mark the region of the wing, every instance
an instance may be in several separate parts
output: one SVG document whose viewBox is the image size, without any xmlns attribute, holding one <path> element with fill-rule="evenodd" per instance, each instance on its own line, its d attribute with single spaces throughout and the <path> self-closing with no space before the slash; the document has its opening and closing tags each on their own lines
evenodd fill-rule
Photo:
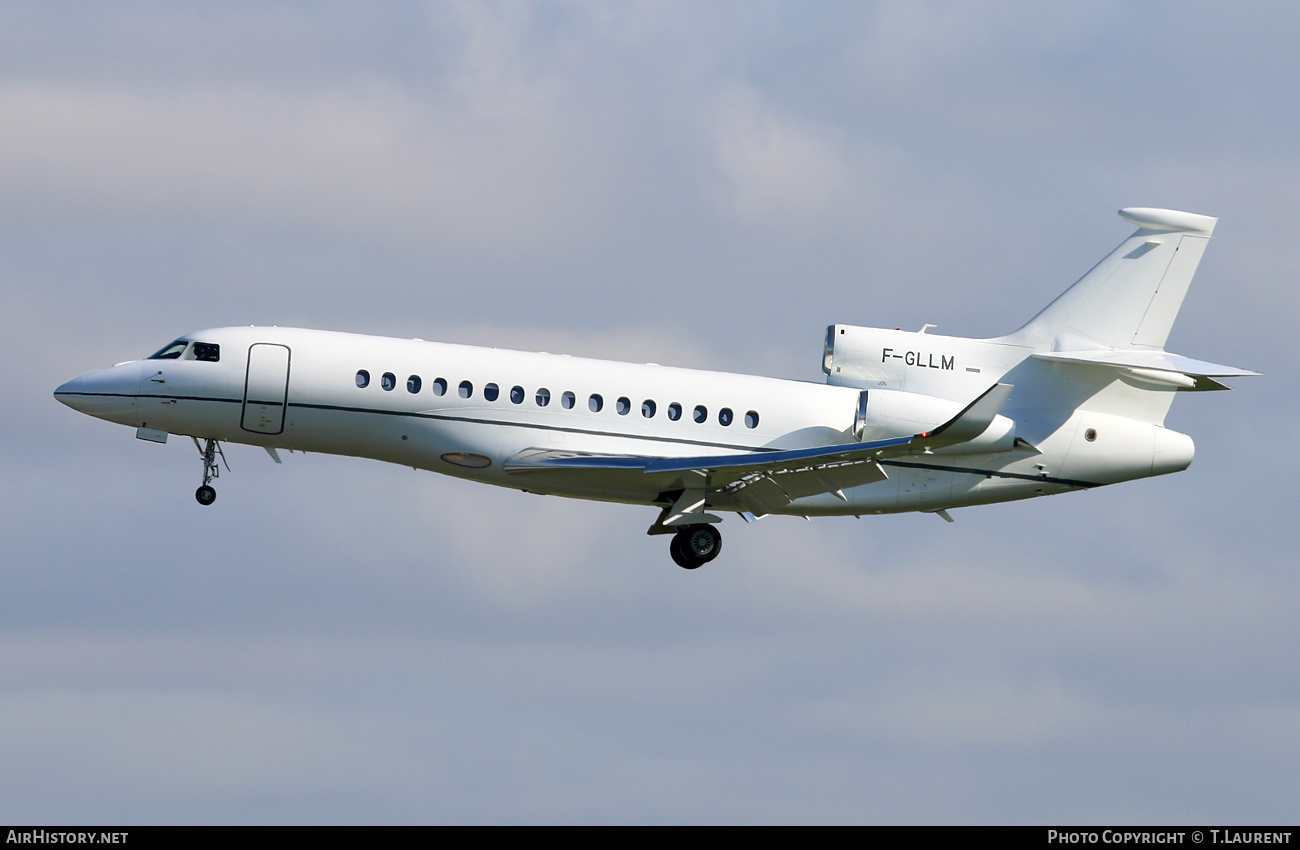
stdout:
<svg viewBox="0 0 1300 850">
<path fill-rule="evenodd" d="M 673 458 L 534 449 L 525 450 L 504 463 L 505 472 L 522 475 L 560 472 L 602 481 L 607 488 L 680 494 L 657 525 L 672 526 L 717 519 L 703 513 L 706 508 L 745 511 L 761 516 L 782 509 L 797 499 L 829 492 L 847 501 L 842 490 L 887 479 L 878 461 L 891 457 L 924 452 L 974 439 L 988 429 L 1013 387 L 996 383 L 947 422 L 931 431 L 874 441 L 839 444 L 792 450 L 760 450 L 738 454 Z"/>
<path fill-rule="evenodd" d="M 503 466 L 508 473 L 527 474 L 565 472 L 590 482 L 601 481 L 604 488 L 653 494 L 681 492 L 676 509 L 667 519 L 680 518 L 671 524 L 684 524 L 706 508 L 747 511 L 759 516 L 769 514 L 800 498 L 826 492 L 836 493 L 843 499 L 842 489 L 881 480 L 887 477 L 876 461 L 888 451 L 911 445 L 913 436 L 869 442 L 786 451 L 758 451 L 744 454 L 677 458 L 595 454 L 534 449 L 518 454 Z"/>
</svg>

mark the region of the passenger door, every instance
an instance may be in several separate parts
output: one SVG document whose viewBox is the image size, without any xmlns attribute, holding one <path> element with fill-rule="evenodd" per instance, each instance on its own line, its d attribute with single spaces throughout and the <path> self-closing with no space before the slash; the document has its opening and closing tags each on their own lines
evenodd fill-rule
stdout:
<svg viewBox="0 0 1300 850">
<path fill-rule="evenodd" d="M 290 348 L 281 344 L 258 343 L 250 346 L 243 403 L 241 426 L 244 430 L 264 434 L 278 434 L 283 432 L 284 428 L 290 365 Z"/>
</svg>

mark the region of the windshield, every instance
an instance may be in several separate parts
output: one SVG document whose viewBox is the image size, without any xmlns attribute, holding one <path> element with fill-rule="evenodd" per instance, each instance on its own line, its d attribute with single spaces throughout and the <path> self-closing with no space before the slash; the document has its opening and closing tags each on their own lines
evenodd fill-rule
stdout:
<svg viewBox="0 0 1300 850">
<path fill-rule="evenodd" d="M 153 360 L 168 360 L 181 359 L 214 362 L 220 362 L 220 345 L 213 343 L 193 342 L 181 339 L 169 344 L 146 359 Z"/>
<path fill-rule="evenodd" d="M 169 344 L 146 359 L 154 360 L 169 359 L 180 359 L 189 343 L 185 340 L 178 340 Z"/>
</svg>

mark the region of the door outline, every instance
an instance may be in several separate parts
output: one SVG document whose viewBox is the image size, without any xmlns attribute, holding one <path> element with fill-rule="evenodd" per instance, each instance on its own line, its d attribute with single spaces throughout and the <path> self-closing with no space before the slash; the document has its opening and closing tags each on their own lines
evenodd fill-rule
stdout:
<svg viewBox="0 0 1300 850">
<path fill-rule="evenodd" d="M 286 420 L 288 387 L 291 363 L 291 351 L 287 345 L 269 343 L 255 343 L 249 346 L 241 419 L 241 429 L 257 434 L 272 435 L 283 433 Z M 249 393 L 256 377 L 255 397 L 250 401 Z M 270 351 L 270 349 L 283 349 L 283 353 Z M 274 430 L 260 426 L 277 426 Z M 268 361 L 264 359 L 269 356 L 274 359 Z M 266 395 L 258 399 L 256 395 Z M 273 418 L 267 418 L 268 412 Z M 256 376 L 254 368 L 256 360 Z M 278 414 L 278 422 L 274 418 Z"/>
</svg>

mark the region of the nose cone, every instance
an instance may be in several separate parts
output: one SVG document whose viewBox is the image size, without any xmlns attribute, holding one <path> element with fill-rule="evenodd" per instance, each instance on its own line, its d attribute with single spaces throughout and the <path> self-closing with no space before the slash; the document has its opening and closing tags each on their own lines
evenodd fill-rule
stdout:
<svg viewBox="0 0 1300 850">
<path fill-rule="evenodd" d="M 106 420 L 129 425 L 135 420 L 136 397 L 138 393 L 140 369 L 138 362 L 132 362 L 85 374 L 61 385 L 54 392 L 55 399 L 77 411 Z"/>
<path fill-rule="evenodd" d="M 55 399 L 68 406 L 81 411 L 76 398 L 82 394 L 83 382 L 81 378 L 77 378 L 60 385 L 54 392 Z"/>
</svg>

